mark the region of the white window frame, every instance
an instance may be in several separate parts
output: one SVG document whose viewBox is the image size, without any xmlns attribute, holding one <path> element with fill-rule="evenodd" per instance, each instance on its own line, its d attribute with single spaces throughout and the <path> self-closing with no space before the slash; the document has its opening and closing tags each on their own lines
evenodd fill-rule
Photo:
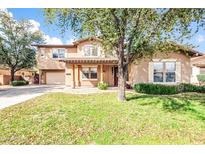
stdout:
<svg viewBox="0 0 205 154">
<path fill-rule="evenodd" d="M 83 56 L 88 57 L 98 57 L 99 55 L 99 47 L 98 49 L 97 45 L 94 45 L 90 44 L 88 45 L 84 45 L 83 50 Z M 97 52 L 97 55 L 93 55 L 93 53 L 89 55 L 86 55 L 85 53 L 85 49 L 89 47 L 91 47 L 96 48 Z"/>
<path fill-rule="evenodd" d="M 81 69 L 82 75 L 81 76 L 82 80 L 89 80 L 94 81 L 98 80 L 98 71 L 98 67 L 91 67 L 87 66 L 89 67 L 82 67 L 82 71 Z M 91 69 L 92 69 L 95 68 L 96 69 L 97 77 L 97 78 L 91 78 Z M 84 78 L 83 75 L 83 69 L 88 69 L 88 75 L 89 73 L 88 77 L 89 76 L 88 78 Z"/>
<path fill-rule="evenodd" d="M 65 58 L 65 51 L 66 53 L 65 48 L 54 48 L 56 49 L 52 49 L 52 58 L 55 59 Z M 59 57 L 60 53 L 63 49 L 64 53 L 64 57 Z M 54 58 L 53 55 L 54 52 L 57 52 L 58 57 Z"/>
<path fill-rule="evenodd" d="M 177 73 L 176 70 L 177 72 L 176 66 L 177 68 L 177 64 L 175 60 L 164 60 L 160 61 L 156 60 L 153 60 L 153 77 L 152 75 L 153 79 L 153 83 L 156 84 L 176 84 L 177 82 Z M 154 63 L 163 63 L 163 82 L 155 82 L 154 79 Z M 175 81 L 173 82 L 166 82 L 166 73 L 168 72 L 175 72 Z M 166 71 L 166 63 L 170 63 L 171 62 L 175 63 L 175 71 Z"/>
</svg>

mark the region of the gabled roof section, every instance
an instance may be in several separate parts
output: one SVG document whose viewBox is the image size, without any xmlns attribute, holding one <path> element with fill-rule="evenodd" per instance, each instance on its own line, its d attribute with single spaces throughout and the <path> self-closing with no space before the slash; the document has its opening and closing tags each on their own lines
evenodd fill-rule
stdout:
<svg viewBox="0 0 205 154">
<path fill-rule="evenodd" d="M 84 38 L 77 40 L 73 42 L 71 43 L 73 44 L 66 44 L 62 45 L 56 44 L 34 44 L 31 46 L 42 47 L 48 47 L 52 48 L 52 47 L 67 48 L 71 48 L 75 47 L 79 44 L 87 41 L 100 41 L 100 39 L 96 37 L 87 37 L 89 38 Z"/>
<path fill-rule="evenodd" d="M 184 45 L 178 44 L 174 42 L 170 42 L 170 45 L 174 47 L 172 48 L 175 48 L 176 51 L 183 53 L 191 57 L 194 57 L 203 56 L 204 54 L 198 51 L 197 51 L 190 47 Z"/>
<path fill-rule="evenodd" d="M 89 38 L 84 38 L 74 41 L 73 44 L 76 45 L 83 42 L 90 41 L 100 41 L 100 39 L 96 37 L 87 37 Z"/>
</svg>

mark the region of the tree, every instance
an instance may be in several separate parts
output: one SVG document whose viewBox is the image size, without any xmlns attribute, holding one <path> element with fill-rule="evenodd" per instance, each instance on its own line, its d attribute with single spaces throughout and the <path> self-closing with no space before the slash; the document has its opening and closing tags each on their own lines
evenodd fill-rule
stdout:
<svg viewBox="0 0 205 154">
<path fill-rule="evenodd" d="M 33 46 L 32 48 L 32 43 L 39 43 L 43 41 L 41 32 L 37 31 L 33 32 L 31 29 L 33 25 L 28 21 L 25 20 L 19 21 L 14 20 L 7 12 L 1 11 L 0 12 L 0 64 L 10 68 L 11 77 L 11 81 L 13 81 L 16 72 L 22 69 L 32 68 L 35 64 L 36 63 L 35 56 L 35 50 Z"/>
<path fill-rule="evenodd" d="M 91 36 L 96 36 L 100 38 L 105 49 L 114 49 L 119 60 L 118 65 L 118 99 L 121 101 L 125 100 L 125 73 L 129 64 L 135 60 L 141 59 L 142 57 L 151 56 L 156 52 L 165 51 L 165 48 L 173 47 L 168 43 L 172 40 L 183 42 L 184 38 L 191 37 L 192 33 L 192 28 L 190 25 L 192 22 L 197 23 L 196 32 L 198 26 L 202 26 L 204 23 L 204 9 L 133 9 L 123 8 L 119 9 L 112 8 L 108 9 L 45 9 L 45 14 L 47 21 L 51 24 L 56 23 L 61 29 L 63 34 L 69 26 L 75 32 L 76 36 L 80 37 Z"/>
</svg>

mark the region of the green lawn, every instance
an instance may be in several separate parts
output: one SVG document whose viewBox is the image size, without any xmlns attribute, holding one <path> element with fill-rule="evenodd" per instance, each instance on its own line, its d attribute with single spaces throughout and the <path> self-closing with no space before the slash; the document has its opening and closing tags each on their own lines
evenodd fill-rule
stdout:
<svg viewBox="0 0 205 154">
<path fill-rule="evenodd" d="M 127 94 L 128 101 L 121 103 L 117 102 L 116 93 L 110 93 L 90 95 L 75 95 L 60 93 L 50 93 L 18 105 L 10 107 L 0 111 L 0 144 L 205 144 L 205 94 L 189 93 L 170 96 L 159 96 L 136 94 Z"/>
</svg>

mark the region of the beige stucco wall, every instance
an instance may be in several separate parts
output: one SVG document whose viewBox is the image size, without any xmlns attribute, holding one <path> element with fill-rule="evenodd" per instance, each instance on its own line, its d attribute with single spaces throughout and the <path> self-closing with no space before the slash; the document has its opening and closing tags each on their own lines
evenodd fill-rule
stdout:
<svg viewBox="0 0 205 154">
<path fill-rule="evenodd" d="M 33 73 L 33 71 L 29 71 L 24 69 L 21 70 L 16 72 L 15 75 L 15 80 L 20 80 L 21 78 L 22 77 L 27 80 L 31 82 L 33 82 L 34 71 Z M 10 74 L 10 70 L 8 69 L 0 69 L 0 85 L 8 85 L 10 82 L 11 78 Z"/>
<path fill-rule="evenodd" d="M 133 62 L 129 67 L 129 83 L 133 85 L 135 83 L 144 83 L 149 82 L 149 63 L 151 59 L 145 58 L 138 61 L 136 61 L 135 64 Z M 183 54 L 177 53 L 172 53 L 168 54 L 159 54 L 153 57 L 153 59 L 157 59 L 161 60 L 166 59 L 172 59 L 178 61 L 176 62 L 181 62 L 181 82 L 183 82 L 190 83 L 191 75 L 191 70 L 190 57 L 187 56 Z"/>
<path fill-rule="evenodd" d="M 53 59 L 52 56 L 52 50 L 55 48 L 51 48 L 47 47 L 49 48 L 39 48 L 37 52 L 37 58 L 36 56 L 37 61 L 37 65 L 38 69 L 45 70 L 53 69 L 54 70 L 59 70 L 57 69 L 61 70 L 65 69 L 65 63 L 57 61 L 59 60 L 57 59 Z"/>
<path fill-rule="evenodd" d="M 18 71 L 14 74 L 17 75 L 21 75 L 28 76 L 32 76 L 34 72 L 35 71 L 28 71 L 23 69 Z M 8 69 L 0 69 L 0 75 L 10 75 L 10 70 Z"/>
<path fill-rule="evenodd" d="M 38 69 L 43 70 L 61 70 L 65 69 L 65 63 L 61 62 L 58 61 L 60 60 L 56 58 L 52 58 L 52 53 L 53 49 L 57 49 L 61 48 L 65 49 L 65 58 L 72 58 L 72 57 L 76 58 L 80 57 L 80 58 L 84 57 L 84 51 L 83 53 L 84 46 L 89 45 L 96 45 L 98 49 L 98 57 L 105 57 L 105 53 L 100 42 L 98 41 L 91 41 L 87 40 L 89 41 L 84 41 L 77 44 L 75 46 L 69 47 L 65 45 L 66 46 L 47 46 L 39 47 L 37 51 L 37 55 L 36 57 L 37 61 L 37 65 Z"/>
</svg>

